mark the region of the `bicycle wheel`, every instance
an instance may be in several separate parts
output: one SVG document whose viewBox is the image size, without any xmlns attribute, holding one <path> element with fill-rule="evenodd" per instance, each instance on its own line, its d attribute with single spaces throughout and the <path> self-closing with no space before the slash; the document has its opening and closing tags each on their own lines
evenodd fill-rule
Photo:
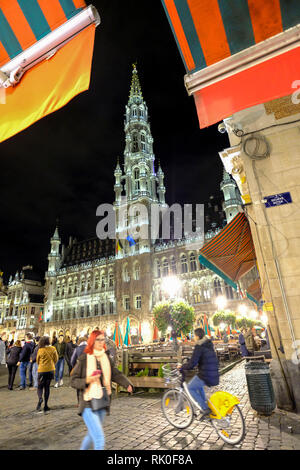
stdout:
<svg viewBox="0 0 300 470">
<path fill-rule="evenodd" d="M 189 399 L 184 392 L 174 389 L 170 389 L 163 395 L 162 400 L 162 410 L 165 417 L 170 424 L 175 427 L 180 429 L 184 429 L 188 427 L 192 422 L 194 418 L 194 411 L 191 403 Z"/>
<path fill-rule="evenodd" d="M 235 405 L 231 414 L 229 414 L 224 418 L 220 420 L 216 419 L 211 419 L 211 423 L 215 429 L 218 435 L 224 442 L 232 445 L 236 445 L 240 443 L 244 439 L 245 433 L 245 422 L 241 411 L 238 405 Z"/>
</svg>

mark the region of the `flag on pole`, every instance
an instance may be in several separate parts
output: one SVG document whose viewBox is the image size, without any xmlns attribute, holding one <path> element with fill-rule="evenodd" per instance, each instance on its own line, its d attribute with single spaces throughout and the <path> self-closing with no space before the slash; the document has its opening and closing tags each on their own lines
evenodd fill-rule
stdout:
<svg viewBox="0 0 300 470">
<path fill-rule="evenodd" d="M 40 308 L 39 322 L 43 321 L 43 307 Z"/>
<path fill-rule="evenodd" d="M 131 345 L 130 327 L 130 325 L 129 316 L 128 318 L 127 316 L 127 321 L 125 334 L 124 341 L 124 345 L 128 346 Z"/>
<path fill-rule="evenodd" d="M 134 239 L 129 235 L 128 234 L 127 239 L 129 243 L 130 247 L 135 245 L 136 243 Z"/>
<path fill-rule="evenodd" d="M 118 255 L 119 251 L 123 250 L 123 246 L 120 240 L 118 239 L 117 238 L 116 247 L 116 252 Z"/>
</svg>

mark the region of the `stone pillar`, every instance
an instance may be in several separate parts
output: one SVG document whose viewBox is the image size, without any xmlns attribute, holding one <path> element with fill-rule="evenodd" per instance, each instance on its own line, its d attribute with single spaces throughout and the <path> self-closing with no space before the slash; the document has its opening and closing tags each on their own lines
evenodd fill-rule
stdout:
<svg viewBox="0 0 300 470">
<path fill-rule="evenodd" d="M 300 413 L 300 361 L 297 352 L 297 345 L 300 340 L 300 213 L 299 209 L 300 197 L 299 183 L 300 173 L 300 135 L 299 131 L 300 105 L 293 104 L 290 95 L 237 113 L 231 118 L 224 121 L 227 126 L 231 147 L 220 153 L 225 168 L 236 180 L 245 204 L 244 209 L 249 221 L 255 248 L 265 304 L 265 312 L 268 316 L 270 341 L 273 359 L 271 365 L 271 371 L 278 407 L 290 410 L 294 407 Z M 290 191 L 292 203 L 265 208 L 265 197 Z M 233 130 L 239 127 L 243 130 L 244 136 L 236 136 Z"/>
</svg>

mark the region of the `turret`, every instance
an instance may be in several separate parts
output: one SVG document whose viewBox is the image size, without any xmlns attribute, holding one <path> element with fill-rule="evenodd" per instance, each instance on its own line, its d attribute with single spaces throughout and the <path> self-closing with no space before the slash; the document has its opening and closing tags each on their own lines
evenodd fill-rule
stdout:
<svg viewBox="0 0 300 470">
<path fill-rule="evenodd" d="M 242 209 L 242 201 L 239 192 L 238 188 L 235 182 L 231 177 L 229 173 L 228 174 L 224 168 L 223 175 L 223 179 L 221 183 L 220 187 L 224 195 L 223 209 L 226 215 L 227 225 Z"/>
<path fill-rule="evenodd" d="M 53 236 L 50 241 L 51 249 L 51 250 L 48 256 L 48 262 L 49 260 L 48 267 L 48 272 L 55 272 L 59 266 L 60 258 L 61 260 L 60 251 L 61 240 L 58 233 L 58 229 L 57 225 Z"/>
</svg>

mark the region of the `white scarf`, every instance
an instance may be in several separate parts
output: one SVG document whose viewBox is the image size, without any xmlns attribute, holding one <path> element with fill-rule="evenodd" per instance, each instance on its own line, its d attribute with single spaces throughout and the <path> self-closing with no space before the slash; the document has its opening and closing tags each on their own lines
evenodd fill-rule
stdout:
<svg viewBox="0 0 300 470">
<path fill-rule="evenodd" d="M 90 377 L 97 368 L 97 359 L 100 363 L 102 372 L 102 381 L 107 391 L 108 395 L 111 395 L 111 369 L 110 362 L 106 354 L 104 349 L 100 351 L 96 351 L 94 348 L 93 354 L 87 354 L 86 377 Z M 101 386 L 98 382 L 94 382 L 89 384 L 84 393 L 84 400 L 89 402 L 92 398 L 101 399 L 103 395 L 103 390 Z"/>
</svg>

